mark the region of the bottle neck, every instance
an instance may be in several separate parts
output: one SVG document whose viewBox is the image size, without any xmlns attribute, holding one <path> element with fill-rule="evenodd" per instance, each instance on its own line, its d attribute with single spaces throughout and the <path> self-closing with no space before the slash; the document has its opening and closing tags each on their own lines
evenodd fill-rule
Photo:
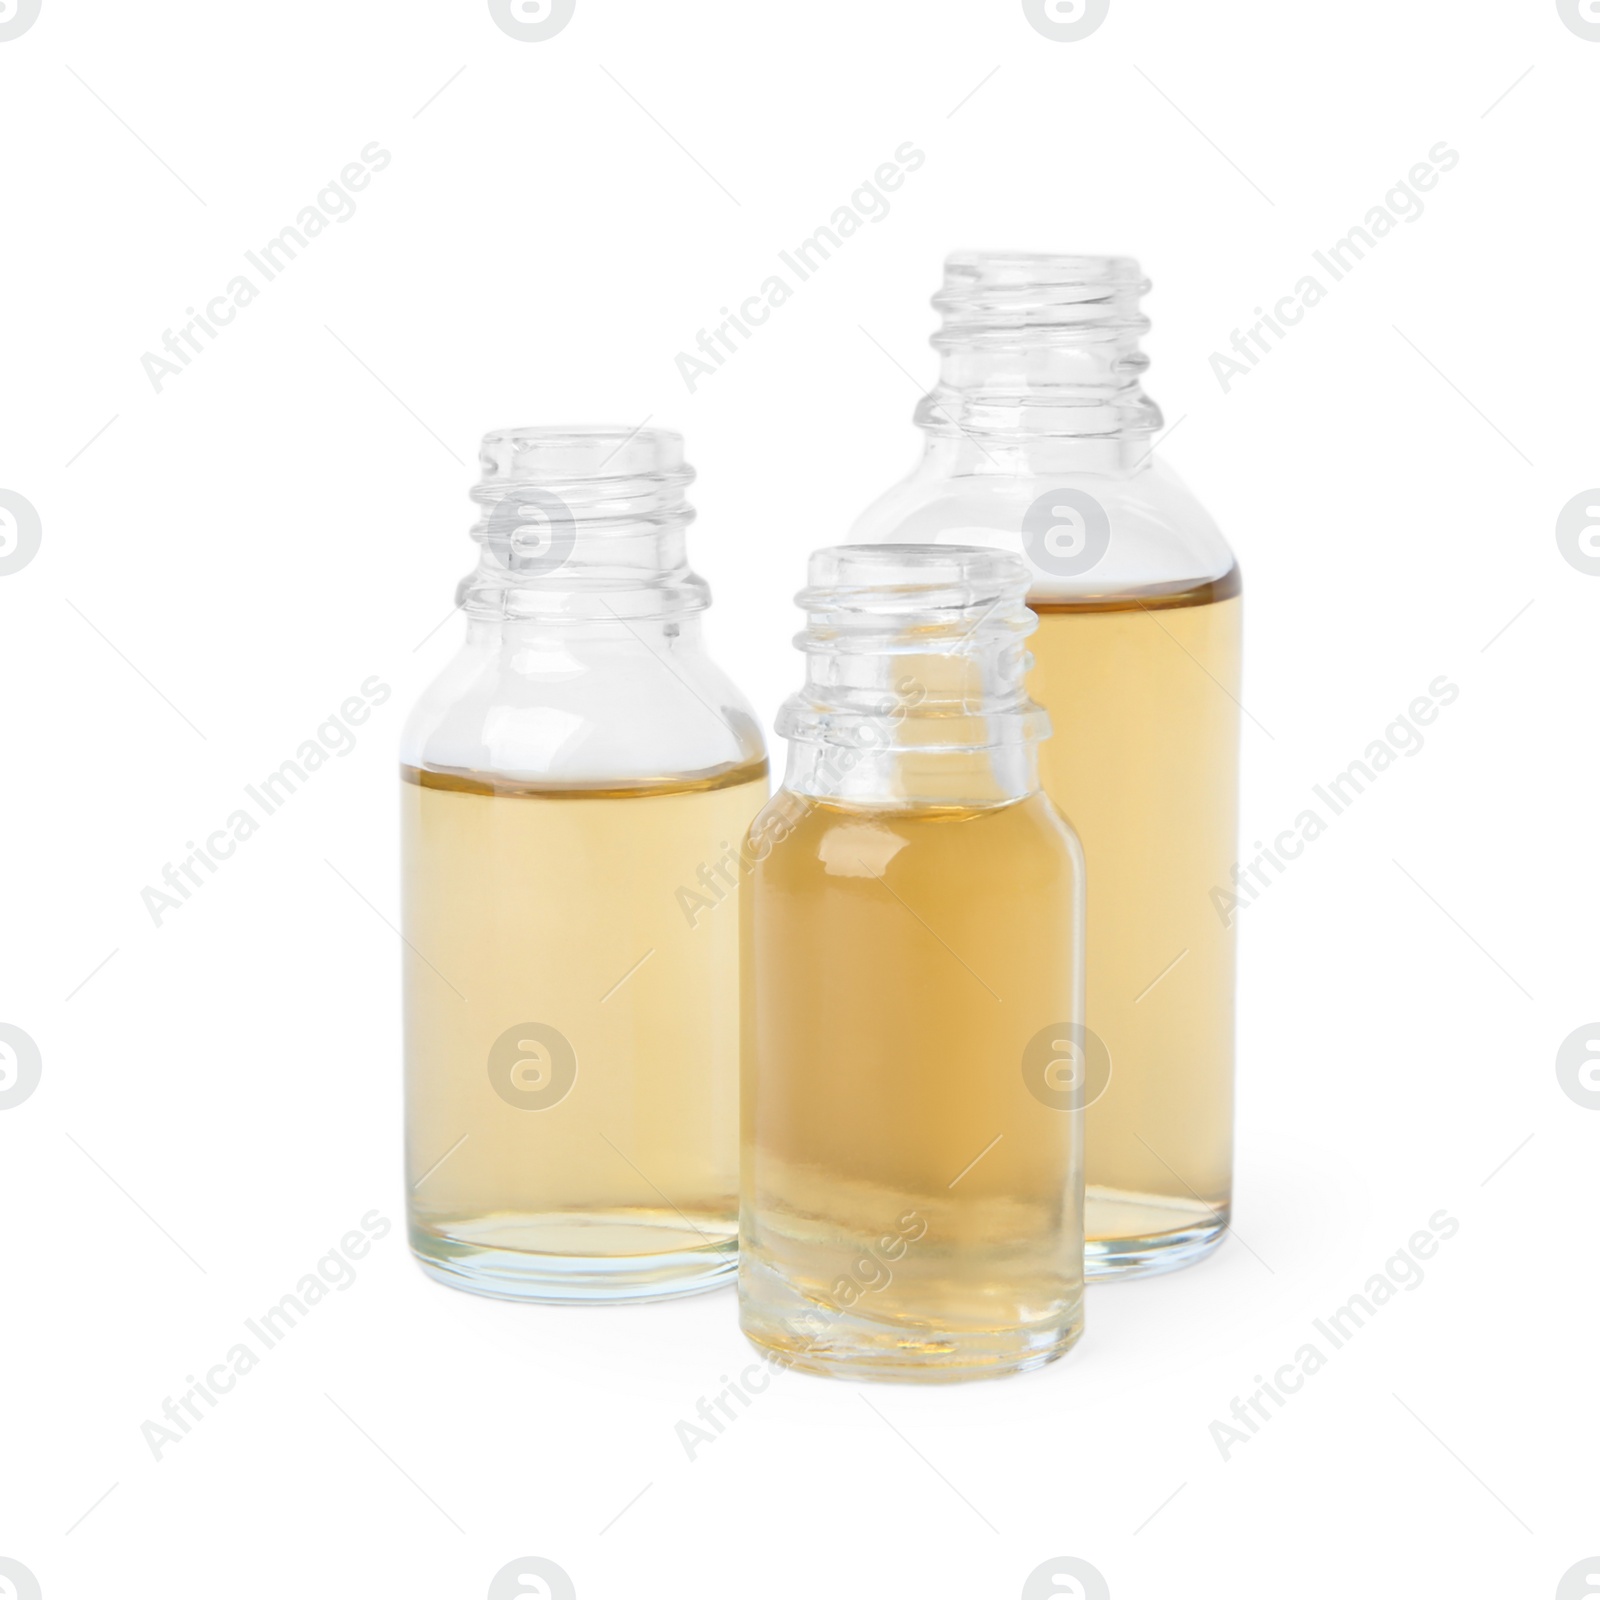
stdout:
<svg viewBox="0 0 1600 1600">
<path fill-rule="evenodd" d="M 686 532 L 695 515 L 684 494 L 695 473 L 683 460 L 681 438 L 661 430 L 586 429 L 513 429 L 485 436 L 480 454 L 483 476 L 470 493 L 483 512 L 471 535 L 481 548 L 476 569 L 459 585 L 457 601 L 474 621 L 576 625 L 632 624 L 691 616 L 709 606 L 709 588 L 687 565 Z"/>
<path fill-rule="evenodd" d="M 1161 427 L 1161 412 L 1142 390 L 1141 377 L 1149 362 L 1138 343 L 1150 325 L 1138 304 L 1148 285 L 1135 263 L 1124 258 L 1036 256 L 972 253 L 949 258 L 944 285 L 933 301 L 944 321 L 931 340 L 942 358 L 938 383 L 916 408 L 915 421 L 926 431 L 929 464 L 952 473 L 1030 474 L 1132 471 L 1148 453 L 1148 438 Z"/>
<path fill-rule="evenodd" d="M 796 642 L 808 658 L 805 686 L 782 707 L 776 727 L 791 742 L 785 786 L 796 793 L 858 805 L 970 806 L 1004 804 L 1038 789 L 1036 742 L 1048 733 L 1048 718 L 1028 698 L 1023 684 L 1030 662 L 1024 641 L 1037 622 L 1024 603 L 1028 575 L 1021 560 L 1004 552 L 957 546 L 860 546 L 821 550 L 811 558 L 811 584 L 798 597 L 809 623 Z"/>
</svg>

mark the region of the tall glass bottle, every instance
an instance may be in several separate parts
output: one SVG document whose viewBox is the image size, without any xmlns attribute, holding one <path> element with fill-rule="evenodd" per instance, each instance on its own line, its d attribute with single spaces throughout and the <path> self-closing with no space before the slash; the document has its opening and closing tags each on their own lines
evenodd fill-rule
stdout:
<svg viewBox="0 0 1600 1600">
<path fill-rule="evenodd" d="M 457 1287 L 520 1300 L 640 1299 L 692 1292 L 726 1279 L 736 1262 L 739 880 L 726 864 L 768 791 L 763 740 L 744 700 L 703 650 L 700 621 L 710 593 L 685 562 L 688 468 L 679 436 L 658 430 L 537 428 L 491 433 L 482 442 L 478 565 L 457 596 L 468 618 L 466 643 L 412 712 L 403 736 L 402 773 L 408 1201 L 411 1245 L 425 1272 Z"/>
<path fill-rule="evenodd" d="M 950 256 L 938 296 L 940 379 L 915 412 L 927 440 L 919 467 L 861 515 L 851 539 L 998 545 L 1022 553 L 1031 568 L 1030 604 L 1040 617 L 1029 690 L 1050 713 L 1055 734 L 1040 754 L 1044 787 L 1081 836 L 1087 864 L 1087 1019 L 1092 1045 L 1109 1053 L 1109 1081 L 1086 1112 L 1086 1265 L 1090 1278 L 1163 1271 L 1201 1258 L 1219 1243 L 1230 1215 L 1235 941 L 1213 893 L 1232 886 L 1236 856 L 1241 598 L 1238 565 L 1216 525 L 1151 448 L 1161 414 L 1141 390 L 1144 277 L 1132 259 L 975 252 Z"/>
<path fill-rule="evenodd" d="M 777 727 L 791 742 L 784 786 L 753 823 L 745 852 L 745 1019 L 740 1297 L 746 1335 L 786 1364 L 855 1378 L 960 1379 L 1023 1370 L 1062 1355 L 1082 1328 L 1081 1101 L 1081 855 L 1071 830 L 1038 788 L 1036 747 L 1049 725 L 1026 695 L 1027 572 L 1018 558 L 994 550 L 900 546 L 819 550 L 799 602 L 808 613 L 806 687 L 784 705 Z"/>
</svg>

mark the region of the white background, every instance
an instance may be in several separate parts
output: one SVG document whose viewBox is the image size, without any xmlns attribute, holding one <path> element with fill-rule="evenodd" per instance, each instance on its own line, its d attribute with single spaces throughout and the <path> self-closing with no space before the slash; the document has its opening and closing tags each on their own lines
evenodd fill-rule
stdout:
<svg viewBox="0 0 1600 1600">
<path fill-rule="evenodd" d="M 43 547 L 0 585 L 4 744 L 0 1018 L 38 1041 L 41 1085 L 0 1119 L 0 1554 L 27 1565 L 46 1596 L 478 1596 L 515 1556 L 557 1561 L 582 1596 L 1014 1595 L 1048 1557 L 1091 1561 L 1116 1596 L 1554 1595 L 1564 1571 L 1600 1551 L 1594 1459 L 1598 1113 L 1562 1093 L 1553 1066 L 1561 1039 L 1596 1017 L 1594 644 L 1600 583 L 1560 557 L 1556 513 L 1596 482 L 1595 111 L 1600 55 L 1547 4 L 1119 0 L 1090 39 L 1050 42 L 1012 1 L 826 0 L 807 6 L 588 0 L 554 40 L 515 42 L 480 3 L 44 4 L 36 25 L 0 48 L 0 483 L 38 508 Z M 438 1288 L 410 1263 L 401 1231 L 395 742 L 405 709 L 455 648 L 477 436 L 504 425 L 597 420 L 679 427 L 700 474 L 692 555 L 715 589 L 711 645 L 767 721 L 800 672 L 788 642 L 804 560 L 911 464 L 941 257 L 966 245 L 1134 253 L 1153 277 L 1150 388 L 1177 429 L 1161 448 L 1230 534 L 1247 578 L 1244 843 L 1276 833 L 1441 673 L 1460 699 L 1243 917 L 1237 1238 L 1185 1275 L 1093 1290 L 1081 1347 L 1041 1374 L 955 1389 L 867 1388 L 787 1375 L 691 1463 L 674 1428 L 748 1360 L 729 1293 L 644 1309 L 519 1309 Z M 333 761 L 159 929 L 139 896 L 373 673 L 395 692 Z M 374 1207 L 396 1226 L 333 1294 L 158 1463 L 139 1430 Z M 909 139 L 925 166 L 694 395 L 673 360 Z M 158 395 L 140 360 L 375 139 L 393 160 L 334 224 Z M 1460 1232 L 1251 1442 L 1223 1460 L 1209 1429 L 1443 1207 Z M 1225 395 L 1208 362 L 1443 139 L 1461 161 L 1285 341 Z"/>
</svg>

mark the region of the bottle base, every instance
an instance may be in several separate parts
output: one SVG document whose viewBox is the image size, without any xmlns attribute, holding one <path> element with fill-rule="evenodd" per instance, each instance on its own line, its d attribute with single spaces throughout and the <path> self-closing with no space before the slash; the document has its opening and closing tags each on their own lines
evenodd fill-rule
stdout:
<svg viewBox="0 0 1600 1600">
<path fill-rule="evenodd" d="M 805 1296 L 772 1268 L 746 1260 L 740 1268 L 740 1323 L 745 1336 L 769 1360 L 779 1366 L 823 1376 L 872 1382 L 951 1383 L 998 1377 L 1034 1370 L 1062 1357 L 1077 1341 L 1083 1332 L 1082 1298 L 1055 1319 L 1024 1328 L 954 1328 L 834 1310 Z"/>
<path fill-rule="evenodd" d="M 1131 1279 L 1182 1270 L 1216 1251 L 1229 1227 L 1230 1208 L 1191 1200 L 1114 1190 L 1091 1184 L 1085 1194 L 1085 1277 L 1091 1281 Z"/>
<path fill-rule="evenodd" d="M 671 1244 L 667 1240 L 683 1229 L 663 1230 L 662 1249 L 648 1249 L 649 1240 L 637 1240 L 631 1252 L 598 1254 L 567 1250 L 557 1253 L 510 1247 L 479 1238 L 436 1232 L 413 1225 L 410 1231 L 411 1250 L 425 1275 L 450 1287 L 491 1298 L 543 1304 L 619 1303 L 657 1301 L 706 1292 L 731 1284 L 738 1265 L 737 1236 Z M 562 1226 L 569 1237 L 575 1227 L 569 1218 Z"/>
</svg>

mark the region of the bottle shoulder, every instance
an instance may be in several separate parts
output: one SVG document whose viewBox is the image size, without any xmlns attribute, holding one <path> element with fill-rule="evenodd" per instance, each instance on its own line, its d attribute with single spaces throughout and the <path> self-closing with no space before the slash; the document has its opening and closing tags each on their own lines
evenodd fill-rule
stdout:
<svg viewBox="0 0 1600 1600">
<path fill-rule="evenodd" d="M 688 640 L 642 636 L 579 642 L 551 633 L 514 643 L 467 643 L 425 691 L 410 714 L 401 737 L 401 762 L 415 768 L 571 784 L 608 780 L 647 781 L 698 775 L 765 761 L 761 729 L 747 700 L 701 646 Z"/>
<path fill-rule="evenodd" d="M 1032 596 L 1066 599 L 1196 587 L 1229 579 L 1230 591 L 1237 591 L 1237 561 L 1218 525 L 1177 474 L 1157 459 L 1130 473 L 949 471 L 927 462 L 871 504 L 853 524 L 850 542 L 979 544 L 1012 549 L 1029 562 Z"/>
</svg>

